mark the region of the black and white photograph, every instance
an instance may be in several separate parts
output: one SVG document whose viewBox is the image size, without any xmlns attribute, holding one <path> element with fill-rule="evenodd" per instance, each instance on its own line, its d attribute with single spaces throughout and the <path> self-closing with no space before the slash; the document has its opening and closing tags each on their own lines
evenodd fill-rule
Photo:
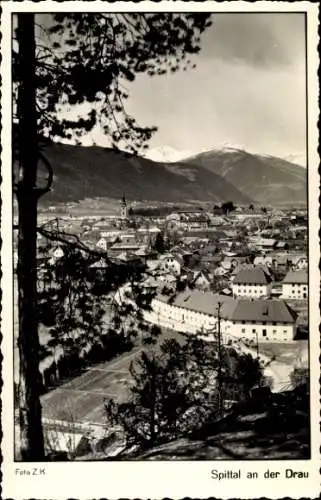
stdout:
<svg viewBox="0 0 321 500">
<path fill-rule="evenodd" d="M 266 469 L 277 470 L 278 462 L 287 461 L 286 480 L 310 477 L 301 464 L 312 460 L 311 357 L 319 335 L 310 311 L 319 311 L 317 302 L 320 282 L 317 268 L 311 265 L 311 170 L 317 175 L 318 163 L 309 162 L 308 14 L 306 10 L 278 11 L 270 1 L 270 9 L 202 10 L 148 9 L 109 7 L 106 11 L 64 10 L 60 4 L 45 13 L 36 2 L 30 10 L 20 11 L 11 3 L 11 164 L 4 165 L 11 177 L 12 298 L 12 366 L 11 393 L 13 421 L 12 453 L 17 481 L 28 463 L 63 462 L 66 472 L 70 462 L 211 462 L 207 468 L 212 480 L 242 480 L 241 467 L 232 463 L 265 461 Z"/>
</svg>

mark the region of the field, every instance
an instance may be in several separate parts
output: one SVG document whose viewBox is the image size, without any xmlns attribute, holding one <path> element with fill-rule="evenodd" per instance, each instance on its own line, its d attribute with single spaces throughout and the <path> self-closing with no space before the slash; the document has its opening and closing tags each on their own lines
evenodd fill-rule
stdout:
<svg viewBox="0 0 321 500">
<path fill-rule="evenodd" d="M 105 419 L 104 414 L 104 399 L 111 398 L 123 403 L 129 398 L 131 382 L 131 377 L 129 371 L 130 363 L 136 359 L 144 347 L 138 346 L 128 353 L 125 353 L 113 360 L 97 365 L 88 368 L 85 373 L 79 376 L 46 394 L 42 397 L 43 417 L 55 420 L 71 420 L 82 423 L 103 424 Z M 179 342 L 183 337 L 179 334 L 167 331 L 163 331 L 158 340 L 156 348 L 167 338 L 176 338 Z"/>
</svg>

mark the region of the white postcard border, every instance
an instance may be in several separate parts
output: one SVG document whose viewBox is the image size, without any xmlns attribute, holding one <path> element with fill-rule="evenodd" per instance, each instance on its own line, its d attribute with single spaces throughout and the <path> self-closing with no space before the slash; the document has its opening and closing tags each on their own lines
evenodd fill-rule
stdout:
<svg viewBox="0 0 321 500">
<path fill-rule="evenodd" d="M 3 80 L 1 103 L 2 119 L 1 152 L 2 176 L 1 196 L 2 200 L 2 247 L 1 251 L 2 273 L 2 307 L 1 320 L 3 364 L 2 418 L 3 438 L 2 445 L 3 463 L 2 470 L 3 476 L 2 485 L 4 498 L 53 498 L 57 499 L 72 498 L 159 498 L 169 497 L 175 499 L 186 497 L 195 498 L 256 498 L 265 497 L 273 499 L 285 497 L 297 498 L 318 496 L 320 491 L 320 452 L 319 409 L 320 389 L 318 380 L 320 372 L 319 358 L 320 348 L 318 331 L 320 320 L 319 300 L 320 296 L 320 274 L 318 268 L 320 258 L 318 202 L 319 190 L 318 165 L 318 87 L 317 68 L 319 63 L 317 50 L 318 6 L 312 2 L 206 2 L 118 2 L 112 3 L 99 1 L 87 2 L 61 2 L 48 1 L 36 3 L 28 1 L 18 2 L 8 0 L 2 4 L 1 76 Z M 112 11 L 135 10 L 200 11 L 261 12 L 276 11 L 285 12 L 306 11 L 308 16 L 308 126 L 309 230 L 310 268 L 309 272 L 310 294 L 310 333 L 311 407 L 311 460 L 226 461 L 142 462 L 80 462 L 31 464 L 29 468 L 45 468 L 45 474 L 34 476 L 19 475 L 16 470 L 25 468 L 23 464 L 13 462 L 13 401 L 12 378 L 13 371 L 12 338 L 13 315 L 12 310 L 12 230 L 11 159 L 11 49 L 10 22 L 11 12 L 39 11 L 54 11 Z M 257 471 L 262 477 L 267 470 L 280 472 L 279 479 L 241 480 L 213 480 L 211 471 L 215 469 L 223 472 L 228 470 L 241 471 L 242 477 L 249 471 Z M 309 473 L 309 479 L 284 479 L 286 468 Z"/>
</svg>

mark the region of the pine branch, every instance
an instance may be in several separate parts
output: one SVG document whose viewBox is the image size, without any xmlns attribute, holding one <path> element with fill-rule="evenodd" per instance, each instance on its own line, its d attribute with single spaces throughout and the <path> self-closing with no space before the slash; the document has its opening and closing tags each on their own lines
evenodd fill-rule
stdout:
<svg viewBox="0 0 321 500">
<path fill-rule="evenodd" d="M 41 196 L 42 196 L 50 191 L 52 186 L 53 180 L 53 175 L 54 177 L 53 170 L 51 164 L 42 152 L 39 151 L 39 157 L 43 162 L 47 170 L 48 175 L 47 179 L 47 183 L 45 187 L 41 188 L 36 188 L 36 192 L 38 200 Z"/>
</svg>

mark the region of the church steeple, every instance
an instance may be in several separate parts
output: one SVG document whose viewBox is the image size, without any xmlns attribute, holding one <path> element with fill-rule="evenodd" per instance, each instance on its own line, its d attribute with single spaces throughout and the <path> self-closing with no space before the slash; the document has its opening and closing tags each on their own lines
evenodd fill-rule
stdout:
<svg viewBox="0 0 321 500">
<path fill-rule="evenodd" d="M 126 219 L 128 215 L 127 205 L 125 195 L 125 193 L 124 192 L 122 197 L 121 204 L 121 217 L 122 219 Z"/>
</svg>

